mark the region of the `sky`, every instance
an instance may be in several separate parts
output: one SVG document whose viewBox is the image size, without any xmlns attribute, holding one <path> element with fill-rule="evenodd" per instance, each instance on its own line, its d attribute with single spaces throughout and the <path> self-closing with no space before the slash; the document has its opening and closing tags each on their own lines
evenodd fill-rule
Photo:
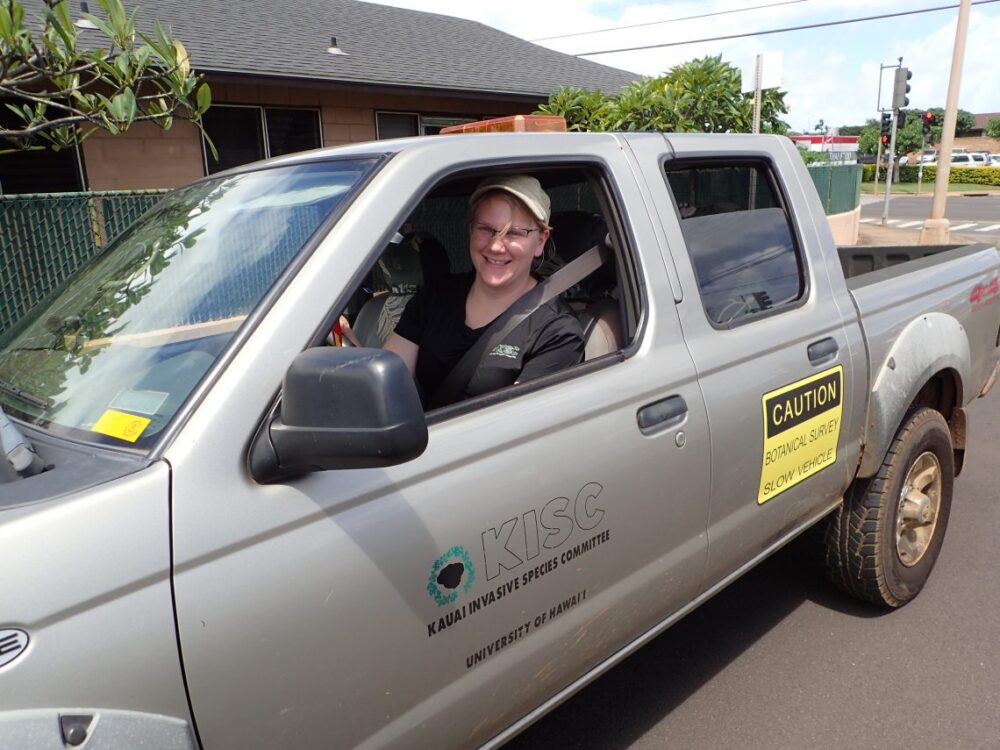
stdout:
<svg viewBox="0 0 1000 750">
<path fill-rule="evenodd" d="M 657 75 L 680 63 L 707 55 L 717 55 L 737 66 L 751 66 L 758 53 L 781 52 L 780 80 L 789 110 L 784 119 L 797 131 L 811 131 L 822 119 L 827 126 L 863 124 L 867 119 L 878 117 L 879 65 L 896 65 L 900 56 L 911 71 L 910 108 L 945 107 L 959 10 L 955 9 L 806 30 L 619 53 L 585 56 L 590 60 L 644 75 Z M 957 0 L 599 0 L 380 0 L 381 4 L 445 14 L 479 21 L 511 34 L 569 54 L 700 39 L 957 4 Z M 958 106 L 973 113 L 1000 112 L 1000 2 L 972 6 Z M 543 38 L 660 21 L 666 23 L 553 39 Z M 883 72 L 882 107 L 889 107 L 893 70 Z M 677 21 L 671 19 L 733 10 L 740 11 L 711 17 Z"/>
</svg>

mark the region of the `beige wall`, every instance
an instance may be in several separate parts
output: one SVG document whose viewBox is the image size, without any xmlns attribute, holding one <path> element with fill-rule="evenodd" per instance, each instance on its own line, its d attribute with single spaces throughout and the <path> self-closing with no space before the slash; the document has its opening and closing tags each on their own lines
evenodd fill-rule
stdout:
<svg viewBox="0 0 1000 750">
<path fill-rule="evenodd" d="M 294 87 L 287 84 L 223 83 L 211 82 L 214 103 L 223 104 L 278 105 L 316 107 L 320 109 L 324 146 L 333 146 L 375 139 L 375 111 L 382 110 L 444 115 L 497 116 L 530 112 L 536 107 L 534 103 L 502 102 L 449 96 L 399 93 L 359 92 Z M 148 123 L 137 125 L 124 134 L 115 137 L 101 130 L 84 142 L 84 154 L 89 190 L 170 188 L 185 184 L 205 175 L 200 133 L 194 125 L 184 121 L 176 121 L 171 131 L 164 131 Z"/>
<path fill-rule="evenodd" d="M 834 238 L 835 244 L 839 246 L 850 245 L 856 245 L 858 241 L 860 221 L 860 206 L 851 211 L 827 216 L 828 221 Z"/>
<path fill-rule="evenodd" d="M 150 123 L 139 123 L 124 134 L 115 136 L 100 129 L 83 142 L 83 151 L 88 187 L 93 190 L 173 188 L 187 183 L 204 175 L 200 134 L 195 126 L 185 121 L 176 121 L 171 129 L 165 131 Z"/>
<path fill-rule="evenodd" d="M 964 148 L 970 151 L 986 151 L 992 153 L 1000 153 L 1000 140 L 983 136 L 981 137 L 956 137 L 954 140 L 954 147 L 959 148 Z"/>
</svg>

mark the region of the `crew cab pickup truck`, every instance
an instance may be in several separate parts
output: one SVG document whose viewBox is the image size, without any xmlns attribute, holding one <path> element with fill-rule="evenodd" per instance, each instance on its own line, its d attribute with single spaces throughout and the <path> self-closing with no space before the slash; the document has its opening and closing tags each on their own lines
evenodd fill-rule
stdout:
<svg viewBox="0 0 1000 750">
<path fill-rule="evenodd" d="M 0 402 L 4 411 L 0 535 L 0 746 L 14 748 L 395 748 L 496 747 L 803 531 L 817 525 L 829 574 L 842 588 L 879 606 L 899 607 L 919 593 L 941 548 L 966 439 L 966 408 L 992 384 L 1000 357 L 1000 255 L 990 246 L 837 249 L 805 167 L 790 141 L 774 136 L 648 134 L 464 134 L 371 143 L 295 155 L 210 177 L 174 192 L 0 340 Z M 409 296 L 469 267 L 468 197 L 480 179 L 500 173 L 534 174 L 552 197 L 552 242 L 539 277 L 602 248 L 604 263 L 564 293 L 586 333 L 587 358 L 576 367 L 427 411 L 404 363 L 377 343 Z M 343 314 L 367 347 L 332 346 Z M 487 356 L 513 356 L 500 345 Z"/>
</svg>

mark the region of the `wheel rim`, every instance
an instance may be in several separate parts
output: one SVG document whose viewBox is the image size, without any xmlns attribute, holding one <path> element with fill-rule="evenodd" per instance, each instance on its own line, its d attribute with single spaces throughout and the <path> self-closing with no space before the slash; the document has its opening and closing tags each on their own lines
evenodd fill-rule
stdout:
<svg viewBox="0 0 1000 750">
<path fill-rule="evenodd" d="M 903 483 L 897 508 L 896 537 L 897 555 L 904 566 L 911 567 L 920 562 L 927 550 L 933 537 L 939 515 L 942 486 L 942 473 L 940 463 L 933 452 L 924 452 L 912 464 Z"/>
</svg>

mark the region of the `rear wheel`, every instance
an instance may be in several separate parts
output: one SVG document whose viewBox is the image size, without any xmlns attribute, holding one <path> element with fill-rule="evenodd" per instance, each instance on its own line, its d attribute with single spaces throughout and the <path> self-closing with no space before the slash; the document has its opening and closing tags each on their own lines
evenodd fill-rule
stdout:
<svg viewBox="0 0 1000 750">
<path fill-rule="evenodd" d="M 910 412 L 899 429 L 877 474 L 873 478 L 856 480 L 845 498 L 844 505 L 828 518 L 825 536 L 825 561 L 828 574 L 835 583 L 850 594 L 882 606 L 899 607 L 913 599 L 925 584 L 940 551 L 950 511 L 954 476 L 954 455 L 948 426 L 940 412 L 927 408 L 919 408 Z"/>
</svg>

